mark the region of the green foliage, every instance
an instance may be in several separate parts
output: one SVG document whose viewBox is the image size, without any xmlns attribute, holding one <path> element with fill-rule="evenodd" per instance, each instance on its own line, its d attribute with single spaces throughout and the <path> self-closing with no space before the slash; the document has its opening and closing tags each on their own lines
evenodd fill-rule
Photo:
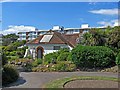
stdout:
<svg viewBox="0 0 120 90">
<path fill-rule="evenodd" d="M 67 52 L 71 51 L 67 48 L 63 48 L 59 50 L 58 53 L 59 54 L 66 52 Z"/>
<path fill-rule="evenodd" d="M 45 57 L 44 57 L 44 64 L 49 64 L 49 63 L 56 63 L 57 59 L 58 61 L 66 61 L 67 60 L 67 57 L 69 53 L 69 49 L 68 48 L 62 48 L 62 49 L 60 49 L 59 51 L 56 52 L 50 53 L 49 54 L 45 55 Z M 64 56 L 64 55 L 67 55 L 67 56 Z M 63 55 L 63 56 L 62 56 Z"/>
<path fill-rule="evenodd" d="M 16 56 L 17 55 L 16 52 L 17 51 L 15 51 L 9 52 L 9 55 L 12 56 Z"/>
<path fill-rule="evenodd" d="M 65 62 L 66 61 L 61 61 L 56 64 L 55 65 L 54 70 L 57 71 L 74 71 L 76 69 L 76 65 L 71 63 L 67 61 Z"/>
<path fill-rule="evenodd" d="M 25 53 L 25 51 L 23 50 L 17 50 L 16 53 L 19 58 L 23 58 Z"/>
<path fill-rule="evenodd" d="M 55 53 L 50 53 L 46 55 L 45 55 L 44 59 L 44 63 L 47 64 L 52 63 L 54 60 L 55 62 L 58 56 L 57 52 L 53 52 Z"/>
<path fill-rule="evenodd" d="M 67 58 L 67 61 L 72 61 L 72 53 L 70 51 L 69 54 Z"/>
<path fill-rule="evenodd" d="M 114 27 L 110 34 L 109 34 L 107 42 L 107 45 L 111 47 L 118 48 L 116 49 L 120 48 L 120 27 Z"/>
<path fill-rule="evenodd" d="M 69 54 L 69 52 L 64 52 L 62 53 L 58 56 L 57 61 L 67 61 L 67 58 Z"/>
<path fill-rule="evenodd" d="M 29 55 L 25 58 L 32 59 L 32 55 Z"/>
<path fill-rule="evenodd" d="M 120 51 L 116 58 L 116 64 L 119 65 L 120 65 Z"/>
<path fill-rule="evenodd" d="M 13 61 L 19 59 L 19 57 L 17 56 L 7 56 L 8 60 L 9 61 Z"/>
<path fill-rule="evenodd" d="M 42 64 L 43 60 L 41 59 L 36 59 L 36 60 L 32 62 L 32 66 L 35 67 L 36 67 L 40 64 Z"/>
<path fill-rule="evenodd" d="M 24 41 L 17 41 L 13 43 L 10 44 L 3 49 L 6 51 L 13 51 L 17 50 L 18 47 L 23 45 L 27 42 L 23 40 Z"/>
<path fill-rule="evenodd" d="M 31 72 L 32 70 L 32 63 L 29 62 L 28 64 L 27 62 L 24 68 L 25 71 L 27 72 Z"/>
<path fill-rule="evenodd" d="M 16 40 L 17 42 L 18 36 L 15 34 L 10 34 L 3 36 L 2 40 L 3 38 L 3 44 L 1 45 L 6 46 L 10 44 L 15 42 Z"/>
<path fill-rule="evenodd" d="M 35 67 L 31 70 L 34 72 L 49 72 L 47 71 L 51 72 L 56 71 L 56 72 L 60 71 L 58 72 L 65 71 L 75 71 L 76 67 L 77 66 L 69 61 L 60 61 L 58 62 L 56 63 L 58 64 L 53 64 L 41 65 L 37 67 Z"/>
<path fill-rule="evenodd" d="M 2 52 L 1 57 L 2 55 L 2 65 L 5 65 L 6 64 L 8 59 L 5 53 L 6 52 Z"/>
<path fill-rule="evenodd" d="M 113 51 L 109 48 L 102 46 L 84 46 L 78 45 L 77 47 L 73 49 L 71 53 L 72 53 L 72 60 L 77 66 L 78 67 L 85 67 L 92 68 L 99 67 L 101 68 L 106 67 L 112 65 L 114 65 L 115 61 L 115 56 Z"/>
<path fill-rule="evenodd" d="M 105 43 L 104 32 L 102 30 L 98 29 L 94 29 L 90 30 L 87 34 L 86 32 L 83 36 L 83 39 L 80 40 L 80 44 L 92 46 L 101 46 L 105 45 Z"/>
<path fill-rule="evenodd" d="M 2 84 L 5 85 L 13 82 L 17 80 L 19 76 L 19 73 L 18 72 L 13 66 L 9 65 L 4 65 L 2 72 Z"/>
</svg>

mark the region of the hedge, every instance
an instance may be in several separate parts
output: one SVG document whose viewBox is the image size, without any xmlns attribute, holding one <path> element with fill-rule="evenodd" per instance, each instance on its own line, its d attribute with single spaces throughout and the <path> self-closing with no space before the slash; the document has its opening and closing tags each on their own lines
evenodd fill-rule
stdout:
<svg viewBox="0 0 120 90">
<path fill-rule="evenodd" d="M 114 53 L 110 48 L 102 46 L 85 46 L 79 45 L 71 51 L 72 55 L 71 53 L 72 57 L 72 61 L 78 66 L 76 67 L 80 67 L 95 68 L 97 67 L 101 68 L 111 66 L 111 65 L 115 64 L 115 57 Z"/>
</svg>

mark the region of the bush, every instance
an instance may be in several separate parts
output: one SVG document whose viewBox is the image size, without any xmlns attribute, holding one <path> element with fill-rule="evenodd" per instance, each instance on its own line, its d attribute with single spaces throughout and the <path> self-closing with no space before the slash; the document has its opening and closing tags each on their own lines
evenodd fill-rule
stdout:
<svg viewBox="0 0 120 90">
<path fill-rule="evenodd" d="M 17 56 L 7 56 L 8 60 L 9 61 L 18 60 L 20 58 Z"/>
<path fill-rule="evenodd" d="M 76 69 L 76 65 L 68 61 L 59 61 L 58 63 L 53 66 L 55 67 L 50 68 L 55 71 L 61 71 L 59 72 L 64 71 L 74 71 Z"/>
<path fill-rule="evenodd" d="M 56 71 L 56 72 L 69 71 L 75 71 L 76 69 L 76 65 L 72 63 L 69 61 L 60 61 L 56 64 L 50 64 L 44 65 L 40 65 L 37 67 L 32 68 L 32 71 L 35 72 L 49 72 L 47 71 L 51 72 Z"/>
<path fill-rule="evenodd" d="M 42 64 L 42 59 L 36 59 L 33 63 L 32 61 L 32 66 L 35 67 L 36 67 L 40 64 Z"/>
<path fill-rule="evenodd" d="M 2 55 L 2 65 L 5 65 L 6 64 L 8 59 L 5 53 L 6 52 L 2 52 L 1 57 Z"/>
<path fill-rule="evenodd" d="M 11 56 L 16 56 L 16 54 L 17 56 L 16 51 L 13 51 L 8 54 Z"/>
<path fill-rule="evenodd" d="M 48 64 L 52 63 L 55 64 L 57 60 L 60 61 L 66 61 L 67 60 L 68 52 L 69 54 L 69 49 L 67 48 L 63 48 L 59 50 L 59 51 L 47 54 L 46 56 L 45 54 L 44 60 L 44 64 Z"/>
<path fill-rule="evenodd" d="M 70 51 L 69 54 L 67 57 L 67 61 L 72 61 L 72 53 Z"/>
<path fill-rule="evenodd" d="M 32 59 L 32 55 L 29 55 L 25 58 Z"/>
<path fill-rule="evenodd" d="M 57 52 L 53 52 L 55 53 L 50 53 L 46 55 L 45 54 L 44 60 L 44 64 L 49 64 L 55 62 L 58 56 Z"/>
<path fill-rule="evenodd" d="M 9 65 L 5 64 L 7 65 L 4 65 L 2 72 L 2 82 L 3 80 L 2 84 L 5 85 L 13 82 L 17 80 L 19 76 L 19 73 L 18 72 L 13 66 Z"/>
<path fill-rule="evenodd" d="M 24 70 L 27 72 L 31 72 L 32 70 L 32 65 L 29 61 L 28 63 L 26 63 L 25 67 L 24 65 Z"/>
<path fill-rule="evenodd" d="M 78 45 L 77 47 L 73 49 L 71 53 L 72 53 L 72 61 L 78 66 L 76 67 L 81 67 L 94 68 L 99 67 L 101 68 L 113 65 L 114 63 L 115 65 L 115 59 L 114 52 L 109 48 L 102 46 L 84 46 Z"/>
<path fill-rule="evenodd" d="M 67 61 L 67 58 L 69 54 L 69 52 L 64 52 L 62 53 L 58 56 L 57 61 Z"/>
<path fill-rule="evenodd" d="M 67 48 L 63 48 L 61 49 L 57 52 L 59 56 L 61 53 L 67 52 L 71 51 Z"/>
<path fill-rule="evenodd" d="M 119 53 L 116 58 L 116 64 L 119 65 L 120 65 L 120 53 Z"/>
<path fill-rule="evenodd" d="M 16 53 L 19 58 L 23 58 L 24 56 L 24 51 L 22 50 L 18 50 L 20 51 L 16 51 Z"/>
</svg>

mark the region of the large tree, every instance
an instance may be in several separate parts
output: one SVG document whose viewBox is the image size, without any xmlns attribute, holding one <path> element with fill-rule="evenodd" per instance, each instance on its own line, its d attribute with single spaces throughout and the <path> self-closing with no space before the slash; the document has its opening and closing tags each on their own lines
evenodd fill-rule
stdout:
<svg viewBox="0 0 120 90">
<path fill-rule="evenodd" d="M 114 48 L 119 49 L 120 47 L 120 27 L 114 27 L 113 29 L 109 34 L 107 42 L 107 45 Z"/>
<path fill-rule="evenodd" d="M 2 37 L 3 43 L 2 45 L 6 46 L 10 44 L 10 43 L 14 43 L 18 38 L 19 37 L 15 34 L 7 34 L 9 35 L 5 35 Z"/>
<path fill-rule="evenodd" d="M 105 39 L 103 33 L 104 32 L 98 29 L 91 29 L 91 30 L 83 35 L 83 39 L 79 40 L 82 41 L 80 43 L 84 45 L 95 46 L 103 46 L 105 43 Z"/>
</svg>

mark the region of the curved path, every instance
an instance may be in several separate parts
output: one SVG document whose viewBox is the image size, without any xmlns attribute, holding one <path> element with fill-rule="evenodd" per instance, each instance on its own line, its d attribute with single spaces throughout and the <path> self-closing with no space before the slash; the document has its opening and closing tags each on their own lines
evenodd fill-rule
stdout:
<svg viewBox="0 0 120 90">
<path fill-rule="evenodd" d="M 68 77 L 77 76 L 103 76 L 112 77 L 116 77 L 117 79 L 118 75 L 117 73 L 102 72 L 21 72 L 20 75 L 20 77 L 17 82 L 13 83 L 8 86 L 10 88 L 42 88 L 43 86 L 43 85 L 56 79 L 64 78 Z"/>
</svg>

